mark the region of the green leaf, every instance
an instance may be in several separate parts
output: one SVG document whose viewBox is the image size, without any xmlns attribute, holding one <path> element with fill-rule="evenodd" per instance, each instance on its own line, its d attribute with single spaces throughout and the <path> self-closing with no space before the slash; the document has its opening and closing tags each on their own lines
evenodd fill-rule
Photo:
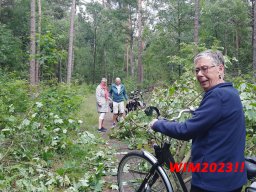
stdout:
<svg viewBox="0 0 256 192">
<path fill-rule="evenodd" d="M 109 187 L 113 190 L 118 190 L 119 189 L 118 186 L 119 185 L 113 184 Z"/>
</svg>

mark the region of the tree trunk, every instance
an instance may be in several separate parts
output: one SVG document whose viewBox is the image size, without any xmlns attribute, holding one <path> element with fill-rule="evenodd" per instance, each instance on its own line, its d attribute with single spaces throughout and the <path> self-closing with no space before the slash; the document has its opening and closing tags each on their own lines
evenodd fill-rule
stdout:
<svg viewBox="0 0 256 192">
<path fill-rule="evenodd" d="M 62 65 L 62 60 L 63 59 L 59 58 L 58 65 L 58 81 L 59 83 L 62 82 L 62 71 L 61 73 Z"/>
<path fill-rule="evenodd" d="M 36 74 L 35 61 L 36 45 L 35 40 L 36 42 L 36 28 L 35 13 L 36 9 L 35 8 L 35 0 L 31 0 L 30 4 L 31 8 L 31 12 L 30 31 L 30 83 L 31 85 L 35 85 L 36 83 Z"/>
<path fill-rule="evenodd" d="M 104 56 L 103 60 L 104 58 L 104 76 L 107 77 L 107 52 L 105 46 L 104 47 L 103 52 Z"/>
<path fill-rule="evenodd" d="M 126 45 L 125 51 L 126 51 L 125 57 L 126 61 L 125 59 L 125 65 L 126 77 L 130 76 L 129 75 L 129 43 L 127 40 Z"/>
<path fill-rule="evenodd" d="M 254 82 L 256 82 L 256 4 L 254 0 L 253 9 L 253 70 Z"/>
<path fill-rule="evenodd" d="M 199 41 L 199 0 L 195 0 L 195 11 L 194 26 L 194 42 L 197 48 Z"/>
<path fill-rule="evenodd" d="M 255 0 L 251 0 L 252 5 L 251 10 L 251 16 L 252 20 L 251 25 L 252 29 L 251 42 L 252 47 L 253 46 L 254 32 L 254 8 Z"/>
<path fill-rule="evenodd" d="M 235 37 L 236 51 L 236 59 L 239 60 L 239 32 L 237 28 L 235 32 Z"/>
<path fill-rule="evenodd" d="M 143 48 L 142 43 L 142 0 L 139 0 L 137 1 L 138 5 L 138 83 L 142 83 L 143 81 L 143 72 L 142 55 Z"/>
<path fill-rule="evenodd" d="M 37 50 L 37 54 L 40 58 L 40 48 L 41 32 L 42 15 L 41 0 L 38 0 L 38 39 Z M 39 76 L 40 72 L 40 67 L 39 58 L 37 58 L 35 66 L 36 74 L 35 79 L 37 84 L 38 82 L 39 84 L 40 77 L 39 79 L 40 74 Z"/>
<path fill-rule="evenodd" d="M 0 0 L 0 13 L 1 15 L 2 5 L 2 0 Z M 1 21 L 1 20 L 0 19 L 0 21 Z"/>
<path fill-rule="evenodd" d="M 73 49 L 74 33 L 74 22 L 75 18 L 76 4 L 76 0 L 72 0 L 72 6 L 71 11 L 70 24 L 69 41 L 68 57 L 67 72 L 67 82 L 68 84 L 71 83 L 72 71 L 73 54 Z"/>
<path fill-rule="evenodd" d="M 95 83 L 96 69 L 96 63 L 97 49 L 97 28 L 95 25 L 94 30 L 94 36 L 93 51 L 93 74 L 92 78 L 93 80 L 93 84 Z"/>
<path fill-rule="evenodd" d="M 129 43 L 130 37 L 130 13 L 128 16 L 128 19 L 125 24 L 126 24 L 125 27 L 127 30 L 127 35 L 125 39 L 125 44 L 124 59 L 124 70 L 126 73 L 126 77 L 130 76 L 129 75 L 129 49 L 130 41 Z M 126 10 L 125 10 L 128 14 L 129 12 L 129 6 L 128 3 L 125 7 Z"/>
<path fill-rule="evenodd" d="M 131 72 L 131 76 L 134 77 L 135 73 L 134 58 L 133 48 L 134 44 L 133 35 L 134 34 L 133 31 L 132 21 L 131 14 L 132 16 L 131 8 L 130 6 L 130 14 L 129 18 L 130 30 L 130 43 L 129 54 L 130 64 Z"/>
<path fill-rule="evenodd" d="M 178 7 L 177 8 L 178 14 L 177 23 L 178 21 L 177 25 L 178 29 L 177 27 L 178 33 L 178 37 L 177 42 L 178 52 L 180 52 L 181 40 L 181 29 L 182 31 L 181 26 L 181 4 L 180 0 L 178 0 L 177 3 L 178 3 L 177 5 Z"/>
</svg>

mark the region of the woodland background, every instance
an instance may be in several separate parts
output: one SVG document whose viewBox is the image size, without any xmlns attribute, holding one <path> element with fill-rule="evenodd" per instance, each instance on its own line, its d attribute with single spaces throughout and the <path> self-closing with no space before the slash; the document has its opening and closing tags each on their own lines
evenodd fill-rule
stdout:
<svg viewBox="0 0 256 192">
<path fill-rule="evenodd" d="M 6 71 L 16 72 L 22 78 L 30 79 L 30 84 L 36 84 L 41 81 L 75 82 L 91 84 L 97 83 L 103 75 L 111 80 L 116 76 L 145 85 L 158 81 L 171 82 L 181 75 L 184 71 L 192 69 L 192 58 L 198 50 L 209 48 L 220 49 L 229 58 L 230 64 L 228 70 L 232 76 L 253 77 L 255 78 L 256 62 L 253 56 L 255 47 L 254 22 L 254 0 L 236 0 L 232 1 L 224 0 L 213 1 L 209 0 L 194 1 L 186 0 L 163 0 L 159 1 L 145 0 L 104 0 L 100 1 L 42 0 L 35 1 L 22 0 L 0 0 L 0 28 L 1 32 L 0 41 L 1 68 Z M 189 62 L 185 62 L 186 58 Z"/>
<path fill-rule="evenodd" d="M 207 49 L 221 50 L 225 54 L 226 66 L 225 80 L 233 82 L 239 92 L 244 108 L 247 132 L 246 155 L 256 154 L 256 7 L 256 0 L 98 0 L 0 0 L 0 151 L 0 191 L 104 191 L 108 189 L 117 190 L 116 182 L 105 182 L 104 175 L 116 174 L 117 162 L 113 155 L 114 151 L 111 146 L 106 146 L 106 142 L 97 131 L 97 115 L 95 107 L 95 89 L 102 77 L 108 77 L 108 83 L 112 83 L 117 76 L 121 78 L 129 92 L 136 89 L 147 90 L 147 104 L 157 106 L 165 117 L 169 118 L 175 115 L 177 111 L 190 105 L 197 106 L 200 101 L 200 90 L 193 73 L 193 57 L 200 51 Z M 147 123 L 149 120 L 141 110 L 129 114 L 124 122 L 120 123 L 118 131 L 112 133 L 112 137 L 122 140 L 132 149 L 150 149 L 149 138 L 144 129 L 139 128 L 130 122 Z M 182 160 L 190 148 L 190 143 L 175 142 L 171 150 L 176 153 L 176 160 Z"/>
</svg>

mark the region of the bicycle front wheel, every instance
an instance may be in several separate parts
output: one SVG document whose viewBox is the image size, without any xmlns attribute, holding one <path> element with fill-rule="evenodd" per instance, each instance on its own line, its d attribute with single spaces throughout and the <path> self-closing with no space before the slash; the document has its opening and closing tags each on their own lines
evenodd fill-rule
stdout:
<svg viewBox="0 0 256 192">
<path fill-rule="evenodd" d="M 118 169 L 118 173 L 117 177 L 119 189 L 120 192 L 132 192 L 136 191 L 137 192 L 140 188 L 140 192 L 172 192 L 172 190 L 170 186 L 170 183 L 163 170 L 159 165 L 155 169 L 151 170 L 151 169 L 154 164 L 154 162 L 149 158 L 141 151 L 134 151 L 124 156 L 119 165 Z M 147 175 L 147 178 L 148 176 L 147 181 L 143 187 L 141 190 L 141 186 L 144 181 Z"/>
</svg>

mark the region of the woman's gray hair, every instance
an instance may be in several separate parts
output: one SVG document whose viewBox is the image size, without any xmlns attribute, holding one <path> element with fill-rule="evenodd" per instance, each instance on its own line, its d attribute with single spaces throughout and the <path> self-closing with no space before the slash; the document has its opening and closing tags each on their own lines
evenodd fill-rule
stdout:
<svg viewBox="0 0 256 192">
<path fill-rule="evenodd" d="M 220 51 L 207 50 L 205 51 L 204 51 L 196 55 L 194 59 L 194 63 L 196 64 L 197 60 L 203 57 L 207 57 L 211 59 L 214 66 L 215 65 L 217 66 L 223 64 L 224 66 L 224 61 L 225 63 L 224 58 L 222 52 Z"/>
</svg>

